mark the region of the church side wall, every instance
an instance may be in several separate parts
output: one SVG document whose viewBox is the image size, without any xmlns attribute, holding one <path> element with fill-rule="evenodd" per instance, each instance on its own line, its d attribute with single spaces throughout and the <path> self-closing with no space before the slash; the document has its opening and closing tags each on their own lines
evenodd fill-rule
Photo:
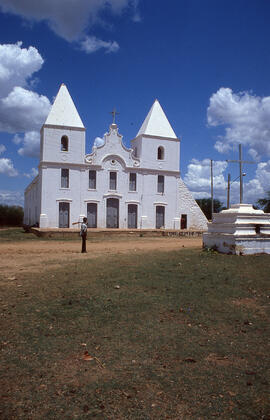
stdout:
<svg viewBox="0 0 270 420">
<path fill-rule="evenodd" d="M 38 175 L 25 190 L 24 199 L 24 218 L 23 223 L 26 225 L 30 226 L 39 223 L 40 205 L 40 178 Z"/>
<path fill-rule="evenodd" d="M 187 228 L 192 229 L 207 230 L 207 223 L 208 223 L 207 219 L 190 192 L 182 180 L 183 179 L 179 179 L 179 196 L 180 214 L 187 214 Z"/>
</svg>

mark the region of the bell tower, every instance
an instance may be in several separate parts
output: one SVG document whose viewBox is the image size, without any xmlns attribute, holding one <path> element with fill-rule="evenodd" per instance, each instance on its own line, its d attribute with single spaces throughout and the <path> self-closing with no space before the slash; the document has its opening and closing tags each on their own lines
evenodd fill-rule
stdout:
<svg viewBox="0 0 270 420">
<path fill-rule="evenodd" d="M 41 130 L 40 164 L 47 162 L 51 162 L 58 163 L 62 162 L 67 163 L 83 163 L 85 154 L 85 128 L 67 88 L 63 83 L 59 90 L 46 121 Z"/>
</svg>

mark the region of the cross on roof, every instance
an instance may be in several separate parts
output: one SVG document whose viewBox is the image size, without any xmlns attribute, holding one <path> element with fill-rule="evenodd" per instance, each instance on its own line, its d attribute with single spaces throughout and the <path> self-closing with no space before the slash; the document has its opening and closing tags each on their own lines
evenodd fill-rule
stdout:
<svg viewBox="0 0 270 420">
<path fill-rule="evenodd" d="M 116 115 L 119 115 L 119 111 L 118 113 L 114 107 L 113 111 L 109 112 L 112 114 L 113 118 L 113 124 L 115 124 L 115 119 Z"/>
</svg>

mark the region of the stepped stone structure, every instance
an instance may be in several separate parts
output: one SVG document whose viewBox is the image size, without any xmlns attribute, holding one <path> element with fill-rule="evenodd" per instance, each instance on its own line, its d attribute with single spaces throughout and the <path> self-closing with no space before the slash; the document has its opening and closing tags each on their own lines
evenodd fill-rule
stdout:
<svg viewBox="0 0 270 420">
<path fill-rule="evenodd" d="M 150 229 L 195 229 L 203 230 L 207 228 L 207 220 L 180 177 L 180 142 L 170 124 L 158 100 L 154 102 L 137 135 L 131 142 L 131 149 L 123 144 L 122 137 L 114 120 L 102 141 L 94 145 L 90 154 L 85 154 L 85 128 L 66 86 L 62 84 L 47 119 L 41 129 L 40 156 L 39 171 L 38 175 L 25 190 L 25 216 L 24 223 L 28 225 L 38 224 L 42 228 L 70 228 L 74 222 L 79 222 L 87 216 L 89 228 Z"/>
<path fill-rule="evenodd" d="M 213 248 L 222 253 L 240 255 L 262 253 L 270 254 L 270 214 L 265 213 L 261 210 L 255 210 L 251 204 L 235 204 L 237 205 L 232 205 L 230 209 L 224 210 L 219 213 L 214 214 L 212 223 L 208 223 L 208 232 L 203 234 L 203 246 L 207 248 Z"/>
</svg>

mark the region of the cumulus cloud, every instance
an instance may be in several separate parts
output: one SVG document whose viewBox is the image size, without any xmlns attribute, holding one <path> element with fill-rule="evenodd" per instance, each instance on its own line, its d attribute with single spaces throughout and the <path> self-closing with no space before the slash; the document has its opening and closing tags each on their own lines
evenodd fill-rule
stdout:
<svg viewBox="0 0 270 420">
<path fill-rule="evenodd" d="M 20 138 L 22 145 L 18 150 L 19 155 L 24 156 L 36 158 L 39 158 L 40 154 L 40 136 L 39 132 L 35 131 L 29 131 L 31 132 L 26 132 L 22 138 Z M 18 140 L 18 135 L 17 138 Z"/>
<path fill-rule="evenodd" d="M 6 97 L 0 100 L 0 130 L 5 131 L 10 133 L 23 132 L 27 130 L 38 130 L 44 122 L 50 110 L 51 105 L 49 100 L 46 96 L 40 95 L 35 92 L 27 90 L 17 85 Z"/>
<path fill-rule="evenodd" d="M 14 44 L 6 44 L 0 45 L 0 131 L 5 131 L 11 133 L 21 132 L 35 130 L 39 129 L 48 114 L 51 105 L 49 100 L 46 96 L 40 95 L 33 91 L 28 89 L 29 82 L 31 84 L 31 76 L 42 67 L 44 60 L 35 47 L 23 48 L 21 42 Z"/>
<path fill-rule="evenodd" d="M 5 145 L 1 144 L 0 145 L 0 154 L 1 154 L 6 151 L 6 149 Z"/>
<path fill-rule="evenodd" d="M 119 48 L 119 44 L 115 41 L 104 41 L 93 36 L 89 37 L 87 36 L 81 43 L 81 49 L 84 51 L 88 54 L 90 54 L 95 52 L 101 49 L 105 49 L 106 54 L 107 53 L 113 53 L 118 51 L 120 47 Z"/>
<path fill-rule="evenodd" d="M 210 197 L 210 188 L 211 184 L 210 175 L 210 159 L 205 159 L 201 161 L 193 158 L 188 166 L 188 171 L 184 178 L 184 181 L 188 187 L 193 193 L 195 198 Z M 221 161 L 215 161 L 213 165 L 213 176 L 215 188 L 221 191 L 223 190 L 225 185 L 224 172 L 227 167 L 227 162 Z"/>
<path fill-rule="evenodd" d="M 258 160 L 263 156 L 270 156 L 270 97 L 261 97 L 255 96 L 247 92 L 233 93 L 232 89 L 228 88 L 220 88 L 217 92 L 212 95 L 210 99 L 210 104 L 207 111 L 208 124 L 211 126 L 225 126 L 225 135 L 219 137 L 214 147 L 221 153 L 227 152 L 232 149 L 233 144 L 242 144 L 249 148 L 249 153 L 253 158 Z"/>
<path fill-rule="evenodd" d="M 194 198 L 209 198 L 211 194 L 210 165 L 209 159 L 205 159 L 201 161 L 194 159 L 193 158 L 188 166 L 188 170 L 184 178 L 184 181 L 193 194 Z M 258 164 L 254 178 L 248 181 L 244 177 L 244 201 L 247 203 L 255 203 L 260 198 L 264 197 L 269 189 L 270 183 L 270 159 L 269 161 Z M 214 198 L 219 199 L 226 206 L 227 198 L 227 175 L 226 171 L 227 167 L 227 162 L 221 161 L 213 161 L 213 172 Z M 230 193 L 231 203 L 239 203 L 240 186 L 237 180 L 231 183 Z"/>
<path fill-rule="evenodd" d="M 24 176 L 28 178 L 35 178 L 38 174 L 38 170 L 36 168 L 32 168 L 30 172 L 28 173 L 24 173 Z"/>
<path fill-rule="evenodd" d="M 18 191 L 12 191 L 4 190 L 0 190 L 0 202 L 1 204 L 10 205 L 16 205 L 23 206 L 24 204 L 24 197 L 22 192 Z"/>
<path fill-rule="evenodd" d="M 10 177 L 14 177 L 18 175 L 18 171 L 14 168 L 13 163 L 10 159 L 6 158 L 0 158 L 0 174 L 6 175 Z"/>
<path fill-rule="evenodd" d="M 72 41 L 77 40 L 83 36 L 88 28 L 102 19 L 102 12 L 108 11 L 114 14 L 121 14 L 123 10 L 129 6 L 133 12 L 135 16 L 139 17 L 138 8 L 138 0 L 50 0 L 27 0 L 23 1 L 19 0 L 0 0 L 0 6 L 4 12 L 10 12 L 32 21 L 45 21 L 56 34 L 68 41 Z"/>
<path fill-rule="evenodd" d="M 44 61 L 37 49 L 31 46 L 28 48 L 22 48 L 22 42 L 18 42 L 15 44 L 0 44 L 0 96 L 3 97 L 7 96 L 13 89 L 16 86 L 26 87 L 30 78 L 32 77 L 33 73 L 37 72 L 43 65 Z"/>
<path fill-rule="evenodd" d="M 96 137 L 94 141 L 94 145 L 92 146 L 96 147 L 100 147 L 103 146 L 105 142 L 104 138 L 98 137 Z"/>
</svg>

